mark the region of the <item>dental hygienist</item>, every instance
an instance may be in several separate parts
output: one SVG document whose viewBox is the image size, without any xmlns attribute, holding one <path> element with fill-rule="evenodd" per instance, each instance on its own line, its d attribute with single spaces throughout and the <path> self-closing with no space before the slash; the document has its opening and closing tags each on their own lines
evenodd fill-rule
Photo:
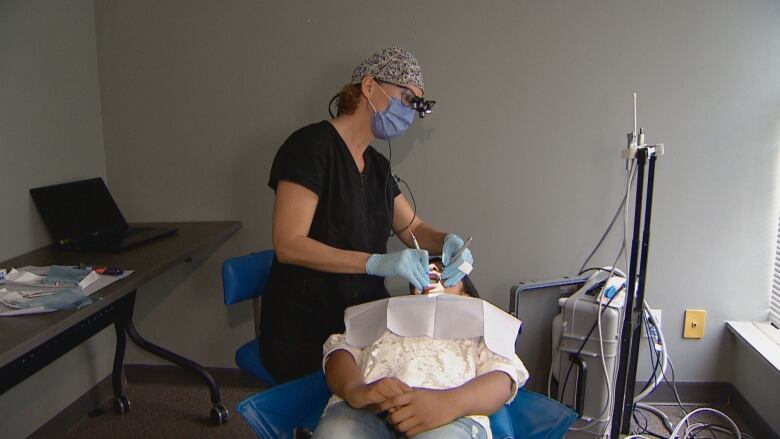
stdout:
<svg viewBox="0 0 780 439">
<path fill-rule="evenodd" d="M 335 118 L 306 126 L 294 132 L 278 150 L 273 163 L 268 184 L 275 192 L 272 233 L 275 256 L 262 302 L 260 328 L 261 357 L 265 366 L 280 383 L 321 369 L 323 343 L 330 334 L 344 332 L 344 310 L 350 306 L 388 297 L 383 277 L 401 276 L 421 291 L 427 283 L 428 253 L 441 254 L 445 269 L 443 275 L 445 286 L 457 283 L 473 263 L 471 252 L 467 250 L 452 258 L 464 243 L 458 235 L 444 233 L 417 218 L 390 172 L 389 161 L 369 144 L 374 140 L 390 141 L 402 135 L 411 125 L 417 112 L 430 111 L 431 102 L 423 100 L 424 87 L 420 65 L 412 54 L 395 46 L 373 54 L 354 69 L 351 82 L 338 93 L 337 114 Z M 391 228 L 408 248 L 398 252 L 386 253 Z"/>
</svg>

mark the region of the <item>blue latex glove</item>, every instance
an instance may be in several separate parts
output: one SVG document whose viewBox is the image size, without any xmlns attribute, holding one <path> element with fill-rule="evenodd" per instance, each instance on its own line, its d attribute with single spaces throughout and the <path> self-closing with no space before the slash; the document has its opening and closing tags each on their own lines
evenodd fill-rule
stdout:
<svg viewBox="0 0 780 439">
<path fill-rule="evenodd" d="M 451 259 L 464 244 L 464 240 L 456 234 L 447 234 L 445 237 L 442 252 L 442 262 L 444 266 L 444 270 L 442 274 L 443 286 L 450 287 L 461 281 L 466 274 L 458 269 L 465 261 L 472 265 L 474 260 L 470 249 L 466 248 L 456 260 Z"/>
<path fill-rule="evenodd" d="M 429 262 L 427 250 L 406 249 L 398 252 L 385 254 L 374 254 L 370 256 L 366 264 L 366 271 L 368 274 L 386 277 L 391 276 L 401 276 L 405 278 L 420 291 L 429 284 L 428 273 L 428 268 Z"/>
</svg>

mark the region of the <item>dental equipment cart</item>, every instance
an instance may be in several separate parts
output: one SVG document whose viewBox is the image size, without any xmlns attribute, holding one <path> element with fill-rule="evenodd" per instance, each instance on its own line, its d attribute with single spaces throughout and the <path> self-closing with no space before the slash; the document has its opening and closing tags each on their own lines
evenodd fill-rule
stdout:
<svg viewBox="0 0 780 439">
<path fill-rule="evenodd" d="M 615 382 L 619 345 L 625 306 L 624 279 L 615 275 L 607 281 L 613 283 L 617 292 L 612 299 L 602 297 L 603 308 L 600 332 L 597 327 L 600 306 L 596 299 L 605 281 L 592 280 L 582 277 L 527 284 L 518 284 L 512 287 L 510 294 L 510 313 L 524 321 L 524 331 L 534 331 L 535 337 L 525 337 L 536 339 L 535 346 L 518 346 L 519 355 L 527 365 L 534 381 L 527 383 L 530 389 L 546 394 L 549 386 L 556 390 L 550 396 L 579 413 L 579 419 L 569 430 L 566 438 L 607 438 L 610 425 L 610 417 L 613 407 L 612 393 L 613 385 L 607 385 L 604 374 L 605 367 L 611 384 Z M 555 294 L 554 287 L 559 289 L 557 303 L 553 299 Z M 539 308 L 543 308 L 541 318 Z"/>
</svg>

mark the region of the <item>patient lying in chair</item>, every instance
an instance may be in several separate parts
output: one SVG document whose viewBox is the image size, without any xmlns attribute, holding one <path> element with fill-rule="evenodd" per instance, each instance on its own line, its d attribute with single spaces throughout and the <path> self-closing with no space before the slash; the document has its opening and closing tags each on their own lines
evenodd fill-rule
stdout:
<svg viewBox="0 0 780 439">
<path fill-rule="evenodd" d="M 420 438 L 492 438 L 488 416 L 510 401 L 527 379 L 529 374 L 513 350 L 520 322 L 479 297 L 469 278 L 445 289 L 440 283 L 441 263 L 431 264 L 431 287 L 422 293 L 413 289 L 412 296 L 394 297 L 348 308 L 345 314 L 346 333 L 330 335 L 324 346 L 324 369 L 328 386 L 333 393 L 314 434 L 314 438 L 393 438 L 406 436 Z"/>
</svg>

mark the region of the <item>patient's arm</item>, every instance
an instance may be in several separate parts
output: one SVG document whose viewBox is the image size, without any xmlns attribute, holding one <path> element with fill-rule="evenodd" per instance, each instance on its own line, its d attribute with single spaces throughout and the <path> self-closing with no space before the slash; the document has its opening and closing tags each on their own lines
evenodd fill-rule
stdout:
<svg viewBox="0 0 780 439">
<path fill-rule="evenodd" d="M 326 382 L 331 391 L 345 401 L 354 408 L 359 408 L 375 409 L 378 405 L 386 400 L 412 390 L 407 385 L 397 378 L 388 377 L 366 384 L 363 375 L 351 354 L 344 350 L 336 350 L 329 355 L 325 367 Z"/>
<path fill-rule="evenodd" d="M 493 371 L 477 377 L 456 388 L 444 390 L 422 389 L 415 389 L 411 392 L 396 396 L 378 405 L 378 411 L 390 410 L 388 420 L 393 423 L 396 429 L 410 437 L 422 432 L 447 424 L 462 416 L 478 414 L 488 415 L 494 413 L 513 395 L 513 380 L 503 371 Z"/>
<path fill-rule="evenodd" d="M 497 411 L 512 395 L 513 380 L 504 372 L 500 371 L 493 371 L 477 377 L 458 387 L 451 390 L 455 393 L 455 403 L 460 409 L 461 416 L 476 414 L 490 415 Z"/>
</svg>

